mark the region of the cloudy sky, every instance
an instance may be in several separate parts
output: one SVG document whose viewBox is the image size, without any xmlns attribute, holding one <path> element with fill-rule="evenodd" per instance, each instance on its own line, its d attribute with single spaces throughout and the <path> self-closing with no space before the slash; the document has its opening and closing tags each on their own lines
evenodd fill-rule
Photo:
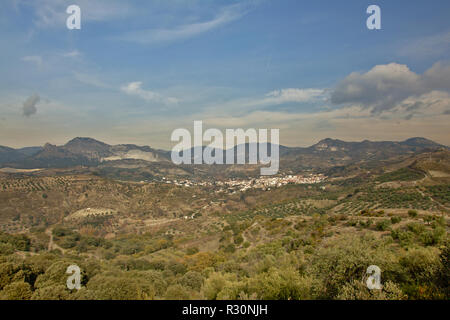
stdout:
<svg viewBox="0 0 450 320">
<path fill-rule="evenodd" d="M 0 15 L 0 145 L 19 147 L 49 143 L 62 144 L 75 136 L 91 137 L 110 143 L 132 143 L 168 149 L 175 144 L 170 141 L 170 133 L 177 128 L 192 129 L 194 120 L 202 120 L 205 128 L 280 128 L 280 144 L 291 146 L 307 146 L 327 137 L 352 141 L 369 140 L 401 140 L 411 137 L 422 136 L 450 146 L 450 1 L 399 0 L 395 1 L 331 0 L 302 1 L 294 0 L 163 0 L 135 1 L 107 0 L 3 0 Z M 371 4 L 379 4 L 382 15 L 382 30 L 368 30 L 366 9 Z M 66 7 L 75 3 L 81 7 L 81 30 L 68 30 Z"/>
</svg>

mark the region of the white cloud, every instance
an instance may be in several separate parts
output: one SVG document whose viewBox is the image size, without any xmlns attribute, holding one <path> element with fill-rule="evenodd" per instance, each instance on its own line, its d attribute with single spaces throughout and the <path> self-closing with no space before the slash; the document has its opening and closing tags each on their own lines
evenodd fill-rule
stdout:
<svg viewBox="0 0 450 320">
<path fill-rule="evenodd" d="M 448 61 L 447 63 L 441 62 L 437 62 L 429 69 L 425 72 L 423 77 L 424 81 L 424 85 L 428 88 L 432 90 L 450 90 L 450 64 Z"/>
<path fill-rule="evenodd" d="M 172 28 L 151 29 L 134 31 L 123 34 L 114 38 L 120 40 L 134 42 L 147 45 L 163 43 L 168 43 L 180 40 L 191 38 L 229 23 L 240 18 L 246 14 L 246 7 L 240 4 L 224 7 L 220 13 L 216 15 L 212 20 L 182 25 Z"/>
<path fill-rule="evenodd" d="M 80 56 L 81 56 L 81 52 L 77 50 L 72 50 L 74 51 L 70 51 L 62 54 L 63 57 L 70 58 L 76 58 Z"/>
<path fill-rule="evenodd" d="M 412 71 L 405 65 L 395 63 L 391 63 L 386 65 L 378 65 L 367 72 L 362 74 L 357 72 L 352 73 L 344 79 L 339 82 L 331 95 L 331 102 L 337 104 L 358 104 L 371 109 L 373 113 L 378 113 L 395 108 L 400 103 L 406 99 L 419 96 L 435 90 L 450 90 L 450 67 L 448 64 L 438 63 L 428 70 L 422 75 L 417 74 Z"/>
<path fill-rule="evenodd" d="M 316 105 L 321 102 L 325 102 L 328 97 L 328 93 L 326 89 L 310 88 L 287 88 L 285 89 L 280 89 L 269 92 L 263 96 L 248 98 L 242 98 L 230 100 L 223 103 L 213 104 L 206 108 L 206 112 L 210 114 L 228 114 L 234 112 L 241 114 L 244 114 L 262 108 L 281 105 L 289 103 L 307 104 Z"/>
<path fill-rule="evenodd" d="M 33 56 L 26 56 L 22 58 L 23 61 L 28 62 L 35 63 L 39 68 L 42 65 L 43 61 L 42 57 L 40 56 L 35 55 Z"/>
<path fill-rule="evenodd" d="M 280 104 L 290 102 L 306 102 L 324 98 L 325 91 L 322 89 L 305 89 L 290 88 L 286 89 L 276 90 L 266 94 L 267 99 L 261 100 L 265 103 L 269 103 Z"/>
<path fill-rule="evenodd" d="M 149 102 L 154 102 L 163 103 L 167 105 L 176 104 L 180 101 L 176 98 L 172 97 L 166 97 L 156 92 L 142 89 L 142 82 L 138 81 L 136 82 L 132 82 L 127 84 L 121 87 L 121 91 L 125 92 L 127 94 L 132 96 L 136 96 Z"/>
<path fill-rule="evenodd" d="M 109 88 L 112 87 L 101 80 L 96 76 L 89 74 L 84 73 L 74 72 L 74 77 L 80 82 L 89 85 L 101 88 Z"/>
<path fill-rule="evenodd" d="M 426 93 L 419 96 L 409 97 L 400 103 L 393 109 L 383 112 L 383 118 L 402 118 L 408 120 L 412 118 L 427 118 L 446 114 L 447 111 L 450 110 L 450 93 L 442 91 L 432 91 L 427 93 Z"/>
<path fill-rule="evenodd" d="M 408 41 L 408 43 L 403 45 L 398 51 L 401 56 L 405 56 L 419 58 L 424 58 L 435 57 L 445 53 L 450 50 L 450 32 L 448 31 L 442 33 L 425 37 L 420 38 L 413 41 Z"/>
<path fill-rule="evenodd" d="M 223 129 L 228 128 L 280 128 L 281 140 L 282 144 L 293 146 L 308 146 L 322 139 L 331 137 L 349 141 L 360 141 L 365 139 L 374 140 L 401 140 L 416 136 L 423 136 L 445 144 L 449 144 L 448 126 L 450 115 L 443 110 L 450 107 L 450 95 L 442 92 L 432 92 L 419 97 L 418 101 L 422 102 L 413 117 L 405 118 L 406 108 L 417 101 L 408 99 L 394 109 L 387 111 L 386 117 L 377 117 L 372 114 L 369 109 L 356 105 L 323 111 L 311 112 L 307 113 L 278 111 L 256 110 L 244 115 L 235 113 L 227 115 L 216 116 L 212 114 L 208 116 L 201 114 L 194 115 L 188 119 L 184 119 L 186 122 L 185 127 L 190 128 L 194 120 L 203 119 L 204 126 Z"/>
<path fill-rule="evenodd" d="M 65 9 L 72 3 L 59 0 L 43 0 L 37 1 L 15 0 L 15 4 L 17 8 L 30 7 L 34 10 L 34 23 L 39 27 L 65 27 L 65 22 L 68 16 Z M 121 18 L 133 13 L 135 9 L 125 1 L 111 0 L 77 0 L 76 3 L 81 9 L 82 18 L 83 22 L 100 21 L 104 21 Z"/>
</svg>

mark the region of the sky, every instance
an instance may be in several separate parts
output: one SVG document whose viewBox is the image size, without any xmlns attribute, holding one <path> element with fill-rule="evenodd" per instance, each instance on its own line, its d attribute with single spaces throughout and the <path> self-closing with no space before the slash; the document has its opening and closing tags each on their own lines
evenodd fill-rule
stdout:
<svg viewBox="0 0 450 320">
<path fill-rule="evenodd" d="M 175 143 L 169 139 L 173 130 L 183 128 L 193 131 L 194 120 L 202 120 L 204 128 L 233 129 L 280 129 L 280 143 L 287 146 L 309 146 L 327 137 L 349 141 L 376 140 L 402 140 L 419 135 L 450 146 L 450 1 L 378 0 L 315 1 L 285 0 L 159 0 L 137 1 L 107 0 L 2 0 L 0 17 L 0 145 L 15 147 L 42 145 L 47 142 L 60 145 L 75 137 L 91 137 L 111 144 L 130 143 L 169 150 Z M 81 30 L 68 30 L 66 8 L 73 3 L 81 8 Z M 381 10 L 381 30 L 369 30 L 366 25 L 368 5 L 377 4 Z"/>
</svg>

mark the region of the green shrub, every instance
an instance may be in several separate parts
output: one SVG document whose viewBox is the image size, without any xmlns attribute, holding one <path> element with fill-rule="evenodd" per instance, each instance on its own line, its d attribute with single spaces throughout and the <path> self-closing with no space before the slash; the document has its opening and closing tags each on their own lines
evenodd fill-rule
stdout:
<svg viewBox="0 0 450 320">
<path fill-rule="evenodd" d="M 242 243 L 244 240 L 242 236 L 243 235 L 238 235 L 236 238 L 235 236 L 234 243 L 237 245 L 243 244 Z"/>
<path fill-rule="evenodd" d="M 22 281 L 17 281 L 19 282 L 14 282 L 4 287 L 2 291 L 0 291 L 0 299 L 9 300 L 28 300 L 32 297 L 32 292 L 30 284 L 27 283 Z"/>
<path fill-rule="evenodd" d="M 68 300 L 70 297 L 70 293 L 66 286 L 67 285 L 51 285 L 41 288 L 40 288 L 33 292 L 33 294 L 31 298 L 31 300 Z"/>
<path fill-rule="evenodd" d="M 189 291 L 184 287 L 178 284 L 175 284 L 168 287 L 165 294 L 165 299 L 174 300 L 187 300 L 191 298 Z"/>
<path fill-rule="evenodd" d="M 192 255 L 200 251 L 199 250 L 197 247 L 190 247 L 186 250 L 186 254 L 188 255 Z"/>
<path fill-rule="evenodd" d="M 427 230 L 421 233 L 420 235 L 420 239 L 423 245 L 428 246 L 432 246 L 441 243 L 444 238 L 446 234 L 445 228 L 439 227 L 433 230 Z"/>
<path fill-rule="evenodd" d="M 409 250 L 401 257 L 399 261 L 403 271 L 401 275 L 403 282 L 402 286 L 404 291 L 410 298 L 419 299 L 425 299 L 430 298 L 429 293 L 425 288 L 433 286 L 433 282 L 442 266 L 439 254 L 441 253 L 438 249 L 431 247 L 425 248 L 414 248 Z"/>
<path fill-rule="evenodd" d="M 412 218 L 413 218 L 417 217 L 418 213 L 416 210 L 408 210 L 408 215 Z"/>
<path fill-rule="evenodd" d="M 87 289 L 93 292 L 96 299 L 109 300 L 137 300 L 150 299 L 154 297 L 156 292 L 154 286 L 150 282 L 140 278 L 129 277 L 121 274 L 114 276 L 97 275 L 87 283 Z"/>
<path fill-rule="evenodd" d="M 392 224 L 396 224 L 400 222 L 401 222 L 402 218 L 401 220 L 401 217 L 397 216 L 393 216 L 392 218 L 391 216 L 391 222 Z"/>
<path fill-rule="evenodd" d="M 309 277 L 302 277 L 294 268 L 290 267 L 285 269 L 270 268 L 267 272 L 259 274 L 249 279 L 247 287 L 247 294 L 256 294 L 257 299 L 270 300 L 290 300 L 311 299 L 312 297 L 313 280 Z"/>
<path fill-rule="evenodd" d="M 205 297 L 209 300 L 216 300 L 219 294 L 225 287 L 229 283 L 236 280 L 236 276 L 232 274 L 223 274 L 214 272 L 206 279 L 205 284 L 202 290 Z"/>
<path fill-rule="evenodd" d="M 190 271 L 183 275 L 184 276 L 180 279 L 180 283 L 184 286 L 188 287 L 194 290 L 200 290 L 203 284 L 204 279 L 201 273 L 200 273 L 196 271 Z"/>
<path fill-rule="evenodd" d="M 407 226 L 408 230 L 409 230 L 415 234 L 418 235 L 424 232 L 426 228 L 425 227 L 423 224 L 417 223 L 409 223 Z"/>
<path fill-rule="evenodd" d="M 234 253 L 236 250 L 236 248 L 234 244 L 228 244 L 224 249 L 225 252 L 230 253 Z"/>
<path fill-rule="evenodd" d="M 378 222 L 377 221 L 375 228 L 379 231 L 387 231 L 391 224 L 391 221 L 389 220 L 383 220 Z"/>
<path fill-rule="evenodd" d="M 0 232 L 0 245 L 6 245 L 2 247 L 4 249 L 0 248 L 0 252 L 4 250 L 6 254 L 8 251 L 11 251 L 6 248 L 12 247 L 14 251 L 14 249 L 22 251 L 28 251 L 30 250 L 31 240 L 26 236 L 22 234 L 16 235 L 12 235 Z"/>
<path fill-rule="evenodd" d="M 338 295 L 337 299 L 342 300 L 403 300 L 407 298 L 407 295 L 405 295 L 398 285 L 391 281 L 387 281 L 383 286 L 381 290 L 369 290 L 366 284 L 359 280 L 353 280 L 352 282 L 345 284 Z"/>
<path fill-rule="evenodd" d="M 367 267 L 372 264 L 379 266 L 383 273 L 383 281 L 394 280 L 398 269 L 397 256 L 381 242 L 371 237 L 347 236 L 331 242 L 327 242 L 325 246 L 314 252 L 314 258 L 307 263 L 305 274 L 313 276 L 321 281 L 322 285 L 317 285 L 315 290 L 317 290 L 316 296 L 319 298 L 332 299 L 336 298 L 344 286 L 354 280 L 361 280 L 362 275 L 366 273 Z"/>
</svg>

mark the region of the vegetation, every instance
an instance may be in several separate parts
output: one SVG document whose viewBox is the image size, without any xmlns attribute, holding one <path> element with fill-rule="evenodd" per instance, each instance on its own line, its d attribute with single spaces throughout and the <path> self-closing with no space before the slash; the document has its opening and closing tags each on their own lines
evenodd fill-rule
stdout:
<svg viewBox="0 0 450 320">
<path fill-rule="evenodd" d="M 421 172 L 416 171 L 409 168 L 401 168 L 401 169 L 381 175 L 377 180 L 380 182 L 397 181 L 412 181 L 422 179 L 425 175 Z"/>
<path fill-rule="evenodd" d="M 25 300 L 55 299 L 60 300 L 105 299 L 401 299 L 449 299 L 449 250 L 448 182 L 445 178 L 431 179 L 412 167 L 387 171 L 373 167 L 373 175 L 359 175 L 311 185 L 287 185 L 266 190 L 254 190 L 219 193 L 212 187 L 184 187 L 161 183 L 132 183 L 102 178 L 101 169 L 94 175 L 0 178 L 1 223 L 0 242 L 0 299 Z M 371 264 L 381 268 L 382 290 L 368 290 L 366 270 Z M 70 264 L 80 266 L 81 272 L 81 290 L 67 288 L 67 268 Z"/>
<path fill-rule="evenodd" d="M 351 230 L 343 232 L 347 222 L 334 214 L 322 214 L 289 216 L 282 219 L 256 215 L 251 221 L 239 221 L 226 217 L 231 223 L 222 220 L 218 250 L 207 250 L 191 245 L 185 248 L 185 238 L 176 238 L 162 231 L 137 235 L 128 234 L 108 240 L 103 238 L 83 235 L 67 227 L 55 227 L 52 232 L 55 241 L 71 253 L 39 251 L 38 255 L 16 255 L 18 251 L 30 252 L 33 248 L 33 241 L 25 236 L 1 235 L 1 243 L 12 250 L 3 250 L 0 259 L 0 299 L 444 299 L 448 299 L 448 289 L 445 282 L 448 277 L 448 243 L 445 219 L 441 216 L 434 216 L 426 221 L 403 219 L 361 216 Z M 364 285 L 366 268 L 373 263 L 382 269 L 383 289 L 372 291 Z M 79 265 L 82 271 L 82 290 L 68 290 L 65 284 L 67 279 L 66 268 L 72 264 Z M 389 230 L 388 235 L 379 238 L 378 234 Z"/>
</svg>

